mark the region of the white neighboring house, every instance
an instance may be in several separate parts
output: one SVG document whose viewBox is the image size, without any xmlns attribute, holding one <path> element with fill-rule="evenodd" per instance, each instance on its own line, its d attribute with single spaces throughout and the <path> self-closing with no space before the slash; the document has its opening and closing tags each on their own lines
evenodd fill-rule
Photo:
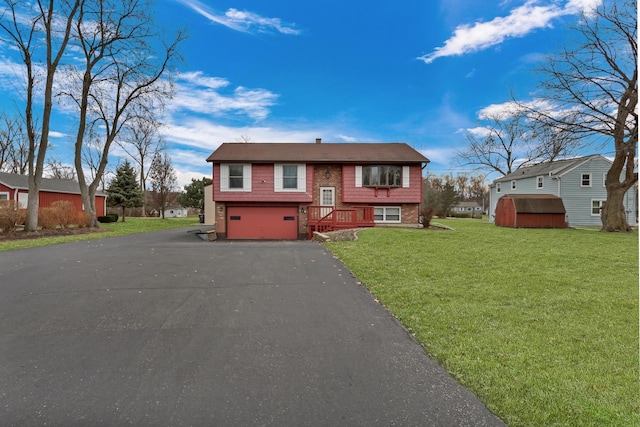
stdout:
<svg viewBox="0 0 640 427">
<path fill-rule="evenodd" d="M 562 198 L 566 211 L 566 220 L 570 226 L 587 225 L 601 226 L 600 208 L 606 200 L 605 178 L 612 162 L 601 155 L 591 155 L 582 157 L 537 164 L 532 166 L 519 169 L 512 173 L 493 181 L 490 187 L 489 221 L 494 223 L 496 206 L 499 198 L 506 194 L 551 194 Z M 637 185 L 634 185 L 625 196 L 624 202 L 628 225 L 637 226 Z"/>
<path fill-rule="evenodd" d="M 166 207 L 165 210 L 165 218 L 186 218 L 188 215 L 188 210 L 187 208 L 179 207 Z"/>
<path fill-rule="evenodd" d="M 476 202 L 465 202 L 463 201 L 451 206 L 451 211 L 462 214 L 479 215 L 483 214 L 483 208 Z"/>
</svg>

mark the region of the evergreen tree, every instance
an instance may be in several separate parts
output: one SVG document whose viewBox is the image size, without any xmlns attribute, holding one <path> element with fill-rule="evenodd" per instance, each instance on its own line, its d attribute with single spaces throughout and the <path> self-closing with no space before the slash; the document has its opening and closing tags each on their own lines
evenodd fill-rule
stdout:
<svg viewBox="0 0 640 427">
<path fill-rule="evenodd" d="M 178 201 L 182 207 L 190 207 L 200 209 L 200 213 L 204 211 L 205 202 L 204 197 L 204 186 L 212 184 L 212 179 L 204 177 L 200 180 L 193 178 L 191 184 L 184 186 L 184 190 L 178 197 Z"/>
<path fill-rule="evenodd" d="M 110 183 L 107 189 L 108 198 L 107 202 L 109 206 L 118 206 L 122 207 L 122 221 L 125 222 L 125 208 L 138 207 L 142 206 L 144 201 L 144 195 L 140 188 L 136 172 L 129 162 L 125 160 L 125 163 L 119 166 L 116 170 L 116 174 Z"/>
</svg>

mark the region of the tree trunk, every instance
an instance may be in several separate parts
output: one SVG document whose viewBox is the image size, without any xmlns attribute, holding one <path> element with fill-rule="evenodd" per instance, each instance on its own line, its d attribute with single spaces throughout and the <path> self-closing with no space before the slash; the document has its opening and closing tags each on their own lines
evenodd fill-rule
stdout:
<svg viewBox="0 0 640 427">
<path fill-rule="evenodd" d="M 603 226 L 601 231 L 612 232 L 631 232 L 632 230 L 627 221 L 624 203 L 624 199 L 627 189 L 625 186 L 617 185 L 609 185 L 607 182 L 607 200 L 603 208 L 602 216 Z"/>
<path fill-rule="evenodd" d="M 93 228 L 99 228 L 99 223 L 97 220 L 97 212 L 95 204 L 95 194 L 91 194 L 91 190 L 88 188 L 88 194 L 85 194 L 83 190 L 81 193 L 82 199 L 85 211 L 89 216 L 89 220 L 88 227 Z"/>
<path fill-rule="evenodd" d="M 125 208 L 126 207 L 122 206 L 122 222 L 125 222 Z"/>
</svg>

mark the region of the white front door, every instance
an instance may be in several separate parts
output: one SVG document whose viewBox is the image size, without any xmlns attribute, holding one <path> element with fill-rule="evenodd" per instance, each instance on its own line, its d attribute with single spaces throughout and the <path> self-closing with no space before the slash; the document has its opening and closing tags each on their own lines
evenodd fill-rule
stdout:
<svg viewBox="0 0 640 427">
<path fill-rule="evenodd" d="M 335 203 L 335 187 L 320 187 L 320 205 L 322 206 L 321 211 L 321 218 L 328 214 L 334 209 Z"/>
</svg>

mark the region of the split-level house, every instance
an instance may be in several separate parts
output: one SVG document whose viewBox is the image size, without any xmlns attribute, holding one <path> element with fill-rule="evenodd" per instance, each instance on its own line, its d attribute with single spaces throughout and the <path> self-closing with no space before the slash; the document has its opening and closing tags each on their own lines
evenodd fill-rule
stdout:
<svg viewBox="0 0 640 427">
<path fill-rule="evenodd" d="M 322 143 L 318 138 L 315 143 L 223 143 L 206 161 L 213 163 L 212 196 L 215 203 L 215 227 L 218 238 L 239 239 L 303 239 L 311 237 L 314 231 L 325 232 L 337 229 L 381 225 L 394 225 L 417 226 L 422 195 L 422 169 L 430 161 L 405 143 Z"/>
<path fill-rule="evenodd" d="M 514 172 L 494 180 L 490 186 L 490 221 L 494 222 L 497 203 L 502 196 L 512 194 L 548 194 L 562 198 L 566 211 L 566 223 L 571 226 L 590 225 L 597 226 L 602 225 L 600 214 L 600 208 L 607 198 L 605 183 L 606 175 L 611 166 L 611 161 L 600 155 L 588 156 L 542 163 L 518 169 Z M 633 186 L 625 196 L 624 203 L 627 216 L 627 222 L 631 225 L 637 225 L 637 187 Z"/>
<path fill-rule="evenodd" d="M 58 179 L 42 178 L 39 196 L 39 208 L 50 207 L 55 201 L 68 201 L 72 203 L 77 211 L 84 211 L 84 206 L 82 200 L 79 183 L 77 181 Z M 0 172 L 0 200 L 13 201 L 15 206 L 21 209 L 26 209 L 28 200 L 28 193 L 29 187 L 28 176 L 12 173 Z M 97 216 L 101 216 L 105 215 L 107 194 L 97 190 L 95 203 Z"/>
</svg>

